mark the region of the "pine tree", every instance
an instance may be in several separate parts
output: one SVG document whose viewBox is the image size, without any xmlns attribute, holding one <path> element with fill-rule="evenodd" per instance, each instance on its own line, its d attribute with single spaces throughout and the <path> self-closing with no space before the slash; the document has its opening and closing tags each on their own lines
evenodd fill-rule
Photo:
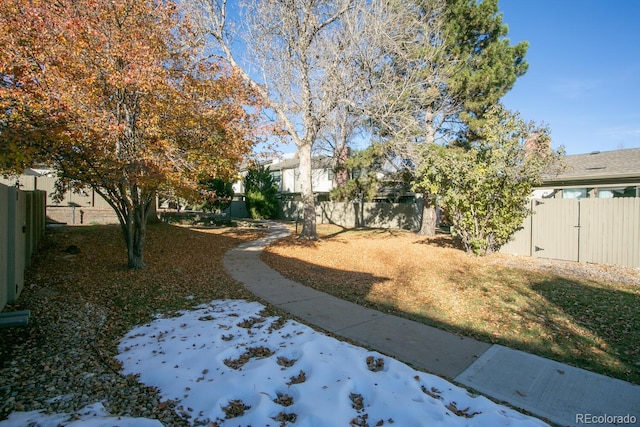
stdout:
<svg viewBox="0 0 640 427">
<path fill-rule="evenodd" d="M 521 42 L 513 46 L 506 37 L 508 33 L 508 26 L 502 22 L 502 16 L 499 12 L 497 0 L 446 0 L 445 17 L 445 39 L 449 57 L 461 65 L 448 81 L 450 95 L 458 101 L 461 108 L 458 117 L 463 125 L 456 141 L 457 145 L 466 145 L 475 138 L 471 129 L 480 127 L 487 111 L 498 104 L 500 100 L 513 86 L 518 78 L 525 74 L 529 66 L 524 58 L 528 48 L 528 42 Z"/>
<path fill-rule="evenodd" d="M 472 129 L 479 127 L 487 111 L 498 104 L 501 97 L 512 88 L 517 78 L 526 72 L 527 66 L 524 56 L 528 46 L 526 42 L 512 46 L 507 38 L 508 28 L 503 22 L 498 10 L 497 0 L 415 0 L 411 2 L 391 2 L 390 13 L 395 14 L 394 25 L 398 28 L 392 33 L 396 36 L 385 47 L 386 56 L 377 73 L 385 82 L 377 84 L 381 92 L 375 99 L 377 105 L 391 105 L 377 117 L 373 117 L 377 134 L 391 144 L 396 155 L 406 158 L 412 173 L 416 173 L 422 162 L 419 146 L 423 144 L 434 144 L 441 139 L 463 145 L 475 139 Z M 434 235 L 436 226 L 435 199 L 425 188 L 416 185 L 415 190 L 423 195 L 424 207 L 419 234 Z"/>
</svg>

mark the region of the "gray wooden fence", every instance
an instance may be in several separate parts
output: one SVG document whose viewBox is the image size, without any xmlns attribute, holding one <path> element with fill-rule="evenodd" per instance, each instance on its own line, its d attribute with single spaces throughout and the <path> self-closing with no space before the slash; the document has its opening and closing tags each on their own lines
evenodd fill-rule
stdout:
<svg viewBox="0 0 640 427">
<path fill-rule="evenodd" d="M 527 217 L 522 226 L 509 243 L 501 249 L 501 253 L 570 261 L 617 265 L 636 268 L 640 268 L 640 198 L 617 198 L 613 199 L 535 199 L 530 201 L 534 214 Z M 317 222 L 322 223 L 332 223 L 346 227 L 366 226 L 370 227 L 418 229 L 421 212 L 421 204 L 366 203 L 362 205 L 349 203 L 319 202 L 316 206 Z M 302 202 L 282 202 L 281 207 L 281 215 L 283 219 L 295 220 L 302 217 Z"/>
<path fill-rule="evenodd" d="M 107 223 L 117 223 L 118 219 L 116 213 L 106 201 L 94 191 L 90 189 L 83 191 L 75 192 L 70 189 L 64 192 L 59 200 L 54 197 L 57 178 L 48 176 L 36 176 L 23 174 L 18 177 L 14 177 L 7 179 L 0 177 L 0 184 L 4 184 L 10 187 L 17 186 L 22 190 L 41 190 L 47 193 L 46 201 L 48 217 L 51 221 L 72 224 Z"/>
<path fill-rule="evenodd" d="M 327 201 L 316 203 L 316 219 L 318 223 L 330 223 L 345 227 L 400 228 L 414 230 L 418 229 L 422 207 L 421 203 L 347 203 Z M 281 203 L 281 219 L 294 220 L 302 217 L 302 202 L 288 201 Z"/>
<path fill-rule="evenodd" d="M 516 233 L 511 241 L 502 248 L 501 252 L 543 258 L 582 262 L 619 265 L 629 267 L 640 268 L 640 198 L 615 198 L 613 199 L 535 199 L 531 201 L 531 207 L 534 213 L 525 219 L 522 229 Z"/>
<path fill-rule="evenodd" d="M 46 210 L 46 192 L 38 190 L 26 191 L 0 184 L 0 312 L 6 304 L 14 303 L 20 294 L 24 286 L 24 269 L 30 266 L 32 255 L 45 232 Z"/>
</svg>

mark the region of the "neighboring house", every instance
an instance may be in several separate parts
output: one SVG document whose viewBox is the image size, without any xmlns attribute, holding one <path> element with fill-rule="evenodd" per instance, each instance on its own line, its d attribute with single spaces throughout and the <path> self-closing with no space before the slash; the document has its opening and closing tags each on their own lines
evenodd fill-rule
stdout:
<svg viewBox="0 0 640 427">
<path fill-rule="evenodd" d="M 295 154 L 292 158 L 268 160 L 260 164 L 269 169 L 278 187 L 282 200 L 298 200 L 301 192 L 300 183 L 299 158 Z M 387 179 L 397 173 L 398 167 L 390 164 L 385 164 L 378 176 L 381 184 L 381 188 L 373 201 L 380 202 L 400 202 L 411 203 L 415 202 L 415 195 L 407 190 L 407 185 L 400 184 L 394 179 Z M 312 189 L 318 201 L 329 201 L 329 194 L 335 187 L 333 164 L 333 158 L 326 156 L 318 156 L 312 158 Z M 246 169 L 240 172 L 241 178 L 233 186 L 237 201 L 244 193 L 244 186 L 243 177 L 246 173 Z"/>
<path fill-rule="evenodd" d="M 544 178 L 544 185 L 536 189 L 529 206 L 534 213 L 525 219 L 521 228 L 500 251 L 505 253 L 568 261 L 618 265 L 640 269 L 640 148 L 565 156 L 564 161 L 565 167 L 558 173 Z M 543 196 L 549 200 L 537 200 Z"/>
<path fill-rule="evenodd" d="M 299 159 L 296 155 L 294 158 L 271 163 L 267 166 L 279 187 L 280 192 L 284 197 L 297 195 L 301 193 L 300 180 Z M 332 159 L 328 157 L 314 157 L 312 160 L 312 188 L 315 195 L 322 197 L 326 197 L 333 188 L 333 177 Z"/>
<path fill-rule="evenodd" d="M 569 155 L 564 157 L 565 168 L 558 174 L 544 177 L 544 184 L 536 189 L 534 193 L 534 198 L 606 198 L 629 197 L 640 197 L 640 148 L 634 148 L 602 152 L 596 151 L 587 154 Z"/>
<path fill-rule="evenodd" d="M 292 200 L 298 198 L 301 192 L 300 181 L 299 159 L 297 155 L 288 159 L 274 159 L 260 163 L 268 169 L 269 169 L 277 185 L 283 200 Z M 324 200 L 328 199 L 328 195 L 333 187 L 333 178 L 332 159 L 328 157 L 314 157 L 312 160 L 312 188 L 318 199 Z M 244 194 L 244 185 L 243 178 L 247 170 L 240 172 L 241 179 L 235 183 L 233 187 L 236 194 Z"/>
<path fill-rule="evenodd" d="M 16 186 L 23 190 L 43 190 L 47 192 L 47 206 L 56 207 L 62 206 L 67 207 L 93 207 L 96 203 L 96 197 L 102 201 L 101 197 L 89 190 L 78 192 L 66 191 L 59 200 L 54 197 L 55 187 L 57 180 L 54 170 L 43 168 L 28 168 L 19 176 L 7 178 L 0 178 L 0 183 L 10 186 Z M 105 207 L 109 206 L 105 202 Z"/>
</svg>

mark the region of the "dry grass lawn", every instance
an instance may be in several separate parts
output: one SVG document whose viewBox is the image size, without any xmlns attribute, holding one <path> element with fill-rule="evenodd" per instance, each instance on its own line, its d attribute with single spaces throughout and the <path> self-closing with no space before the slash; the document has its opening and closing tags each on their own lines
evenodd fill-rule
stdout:
<svg viewBox="0 0 640 427">
<path fill-rule="evenodd" d="M 216 299 L 233 298 L 255 299 L 223 269 L 222 260 L 224 253 L 244 241 L 258 238 L 263 233 L 255 229 L 227 228 L 198 229 L 160 224 L 148 226 L 144 257 L 148 268 L 138 271 L 126 269 L 127 255 L 119 225 L 64 227 L 49 231 L 25 276 L 25 288 L 15 306 L 7 306 L 6 310 L 32 309 L 31 335 L 35 335 L 55 321 L 57 314 L 48 312 L 57 300 L 65 301 L 80 300 L 100 307 L 108 313 L 108 319 L 98 338 L 98 345 L 108 354 L 116 354 L 115 344 L 124 333 L 134 326 L 151 320 L 156 313 L 184 309 Z M 10 346 L 0 345 L 0 364 L 11 350 Z M 80 248 L 80 254 L 67 254 L 64 249 L 73 244 Z M 47 303 L 39 303 L 45 294 Z"/>
<path fill-rule="evenodd" d="M 323 239 L 319 242 L 301 242 L 292 237 L 280 241 L 266 250 L 263 255 L 263 260 L 287 277 L 309 286 L 364 305 L 403 316 L 471 337 L 520 349 L 625 380 L 640 384 L 640 286 L 594 280 L 574 275 L 560 274 L 513 267 L 513 258 L 497 255 L 485 258 L 475 258 L 454 247 L 447 236 L 426 239 L 409 232 L 374 230 L 345 230 L 332 226 L 319 225 L 318 229 Z"/>
<path fill-rule="evenodd" d="M 157 418 L 165 425 L 178 426 L 189 425 L 172 402 L 161 402 L 156 391 L 120 374 L 119 365 L 111 356 L 117 353 L 117 344 L 124 334 L 137 325 L 151 321 L 155 314 L 187 309 L 199 304 L 226 298 L 255 300 L 254 296 L 247 291 L 226 272 L 222 264 L 223 253 L 245 241 L 258 238 L 263 232 L 253 229 L 233 228 L 201 229 L 155 224 L 148 227 L 145 257 L 147 268 L 140 271 L 128 271 L 126 248 L 118 226 L 91 226 L 65 227 L 49 230 L 25 276 L 25 287 L 16 304 L 6 306 L 5 311 L 30 309 L 31 315 L 28 327 L 3 329 L 0 341 L 0 421 L 13 411 L 45 410 L 59 413 L 76 411 L 91 403 L 102 401 L 112 413 L 138 417 Z M 76 245 L 81 251 L 75 254 L 65 251 L 71 245 Z M 62 399 L 51 399 L 57 396 L 68 396 Z"/>
</svg>

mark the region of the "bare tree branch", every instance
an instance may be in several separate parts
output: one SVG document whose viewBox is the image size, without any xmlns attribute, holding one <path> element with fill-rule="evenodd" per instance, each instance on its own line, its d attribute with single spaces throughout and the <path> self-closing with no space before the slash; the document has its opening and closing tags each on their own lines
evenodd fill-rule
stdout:
<svg viewBox="0 0 640 427">
<path fill-rule="evenodd" d="M 196 5 L 205 12 L 197 14 L 202 35 L 216 41 L 216 49 L 221 50 L 224 56 L 243 78 L 263 97 L 266 104 L 277 116 L 283 128 L 296 145 L 300 161 L 302 195 L 305 219 L 302 236 L 316 239 L 314 198 L 311 186 L 311 155 L 313 146 L 321 133 L 334 118 L 333 111 L 353 94 L 354 80 L 360 73 L 354 73 L 354 61 L 350 54 L 361 41 L 352 31 L 358 27 L 351 25 L 358 20 L 357 14 L 368 4 L 365 0 L 292 0 L 288 1 L 266 0 L 247 0 L 242 3 L 242 14 L 237 14 L 238 21 L 235 27 L 229 27 L 226 21 L 229 16 L 225 0 L 197 0 Z M 235 36 L 243 40 L 241 51 L 245 62 L 241 64 L 234 49 Z M 258 71 L 253 73 L 247 64 L 248 58 Z M 225 32 L 225 28 L 233 28 L 236 32 Z M 236 33 L 242 27 L 242 34 Z M 258 75 L 263 81 L 256 81 Z"/>
</svg>

